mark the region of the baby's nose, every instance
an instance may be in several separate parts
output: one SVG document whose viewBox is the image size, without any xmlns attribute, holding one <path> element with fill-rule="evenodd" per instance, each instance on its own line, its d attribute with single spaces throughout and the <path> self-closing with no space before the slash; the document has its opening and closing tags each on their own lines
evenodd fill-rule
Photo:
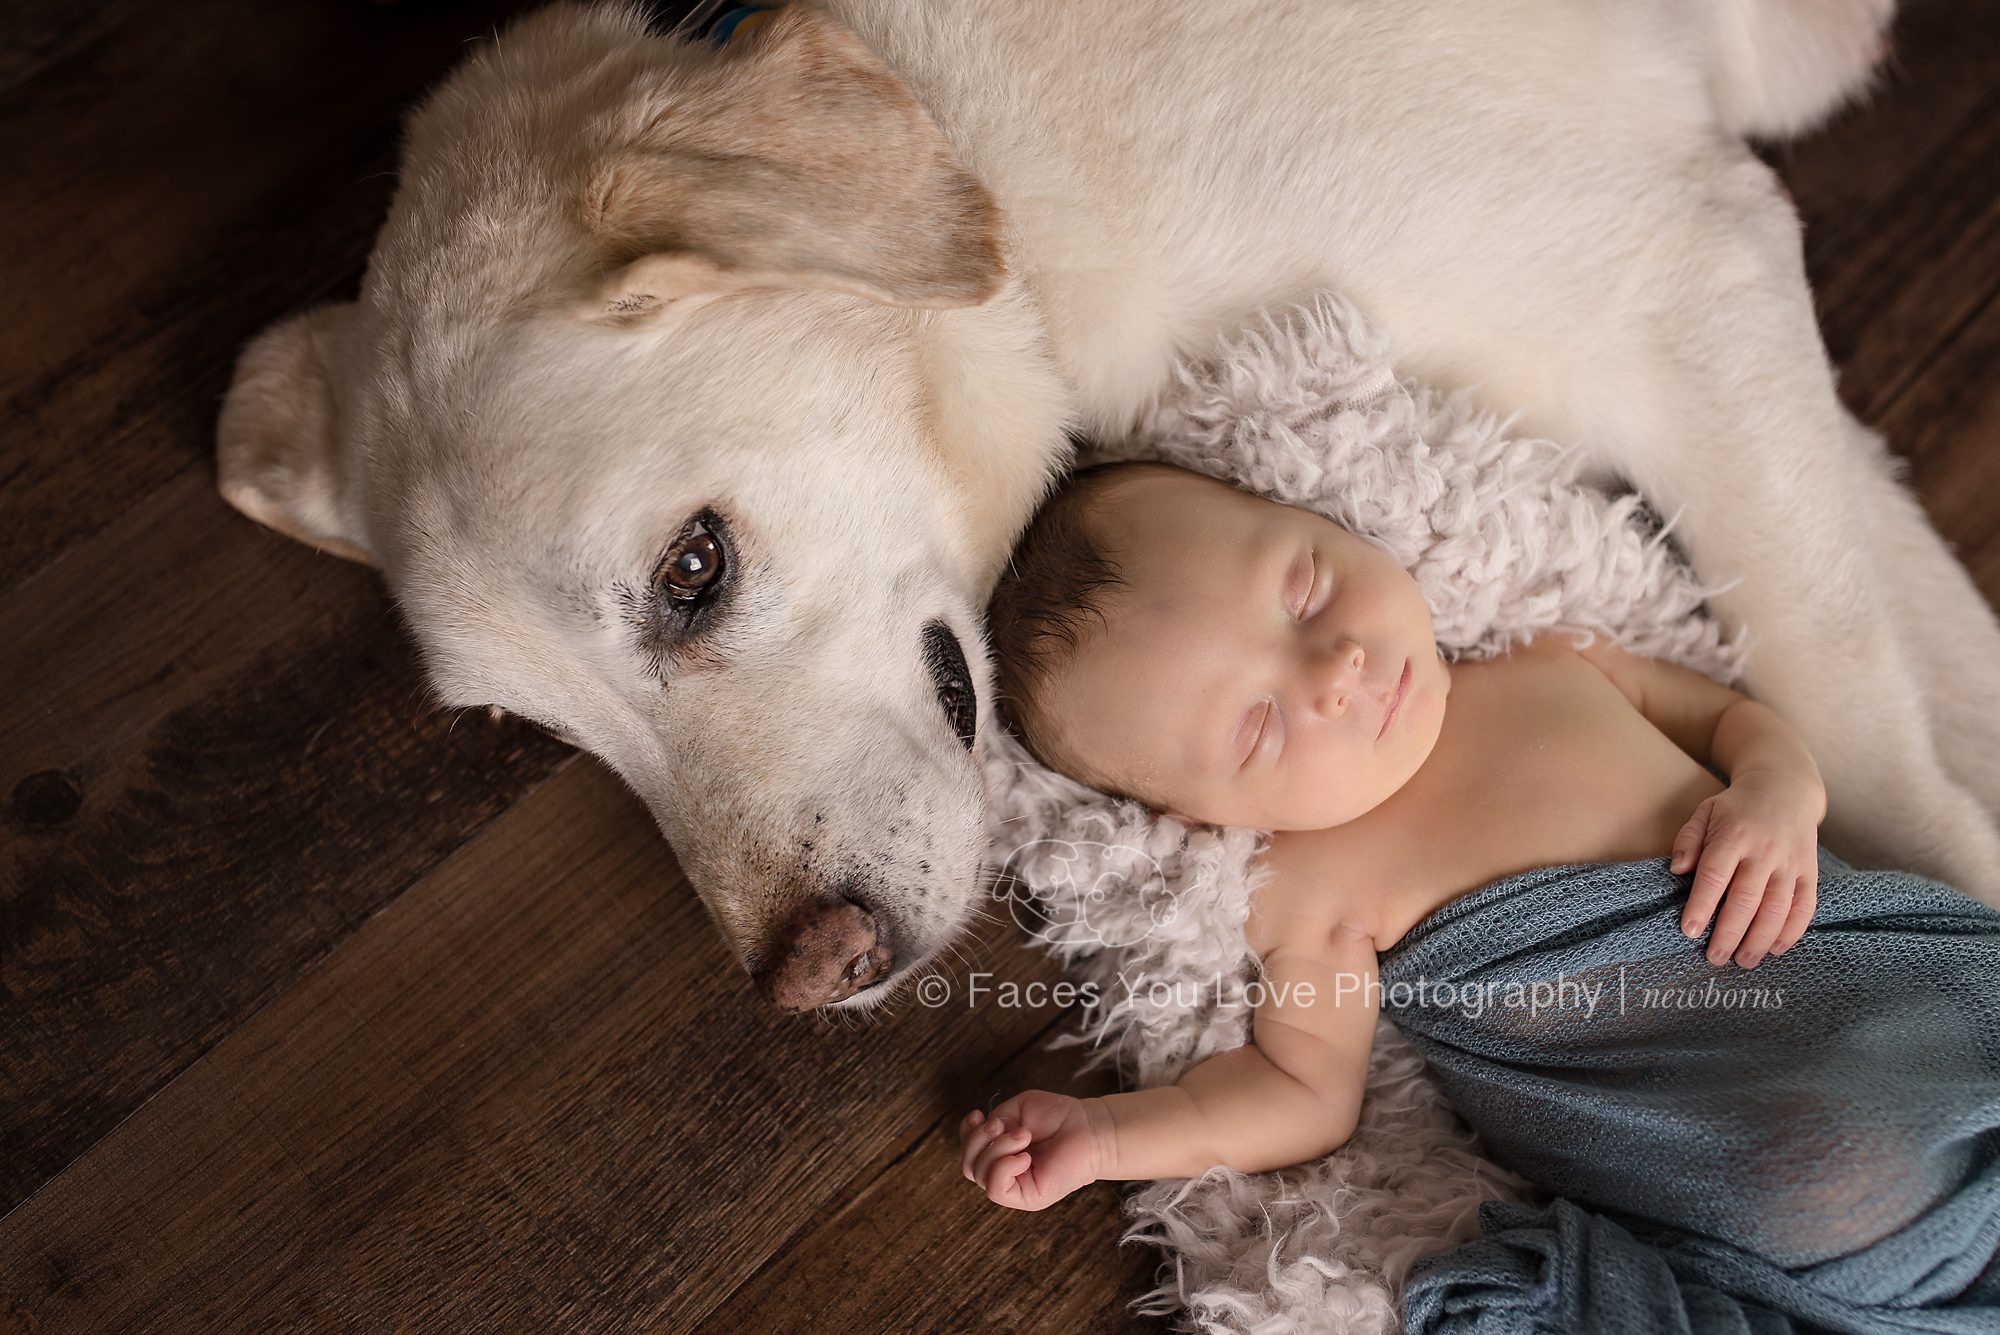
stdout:
<svg viewBox="0 0 2000 1335">
<path fill-rule="evenodd" d="M 1342 640 L 1334 646 L 1323 666 L 1324 675 L 1318 703 L 1322 713 L 1333 715 L 1344 711 L 1359 687 L 1365 654 L 1361 646 L 1352 640 Z"/>
</svg>

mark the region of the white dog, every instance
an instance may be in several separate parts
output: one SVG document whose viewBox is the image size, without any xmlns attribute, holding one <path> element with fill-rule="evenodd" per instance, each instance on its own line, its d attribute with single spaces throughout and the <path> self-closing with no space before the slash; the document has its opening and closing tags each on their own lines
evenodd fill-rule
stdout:
<svg viewBox="0 0 2000 1335">
<path fill-rule="evenodd" d="M 294 537 L 379 566 L 401 602 L 445 702 L 515 710 L 603 758 L 643 797 L 745 966 L 780 1006 L 871 1005 L 954 937 L 983 891 L 979 732 L 990 725 L 980 609 L 1012 540 L 1070 454 L 1065 432 L 1120 433 L 1159 391 L 1176 355 L 1198 353 L 1260 306 L 1334 288 L 1392 336 L 1408 376 L 1468 387 L 1646 492 L 1707 578 L 1745 577 L 1720 607 L 1758 636 L 1747 687 L 1791 717 L 1817 751 L 1831 796 L 1827 842 L 1857 861 L 1902 863 L 2000 900 L 2000 628 L 1894 473 L 1880 442 L 1839 404 L 1803 277 L 1797 214 L 1740 136 L 1800 132 L 1862 87 L 1879 52 L 1889 0 L 1458 0 L 1234 4 L 1203 0 L 835 0 L 783 8 L 718 46 L 650 32 L 638 7 L 556 7 L 525 19 L 468 59 L 412 118 L 398 193 L 359 297 L 271 328 L 245 353 L 220 424 L 220 487 L 233 505 Z"/>
</svg>

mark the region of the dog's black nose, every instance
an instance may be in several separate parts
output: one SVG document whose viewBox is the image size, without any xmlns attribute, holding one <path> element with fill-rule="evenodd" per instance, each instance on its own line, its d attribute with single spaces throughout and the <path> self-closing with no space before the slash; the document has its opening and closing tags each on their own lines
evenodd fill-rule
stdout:
<svg viewBox="0 0 2000 1335">
<path fill-rule="evenodd" d="M 776 938 L 770 962 L 755 979 L 768 1000 L 784 1010 L 798 1013 L 845 999 L 887 976 L 893 963 L 893 950 L 878 928 L 874 914 L 857 901 L 846 898 L 827 904 L 808 905 L 785 926 Z"/>
</svg>

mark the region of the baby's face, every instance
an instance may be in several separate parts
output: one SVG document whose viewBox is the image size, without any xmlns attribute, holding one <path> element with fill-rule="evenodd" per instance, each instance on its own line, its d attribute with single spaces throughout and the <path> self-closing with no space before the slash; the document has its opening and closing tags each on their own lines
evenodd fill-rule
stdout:
<svg viewBox="0 0 2000 1335">
<path fill-rule="evenodd" d="M 1429 613 L 1417 584 L 1384 551 L 1315 514 L 1269 501 L 1194 473 L 1148 469 L 1125 480 L 1092 522 L 1125 583 L 1102 595 L 1106 626 L 1090 625 L 1073 664 L 1047 688 L 1046 709 L 1081 760 L 1177 814 L 1198 821 L 1278 830 L 1326 828 L 1352 819 L 1381 803 L 1404 784 L 1432 752 L 1451 680 L 1437 653 Z"/>
</svg>

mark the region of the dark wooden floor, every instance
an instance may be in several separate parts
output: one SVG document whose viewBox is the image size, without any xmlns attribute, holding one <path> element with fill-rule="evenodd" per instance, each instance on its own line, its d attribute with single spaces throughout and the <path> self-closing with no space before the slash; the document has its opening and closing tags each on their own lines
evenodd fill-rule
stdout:
<svg viewBox="0 0 2000 1335">
<path fill-rule="evenodd" d="M 0 1 L 0 262 L 3 515 L 0 563 L 0 1329 L 599 1326 L 607 1328 L 1124 1330 L 1154 1263 L 1140 1248 L 1116 1249 L 1118 1191 L 1104 1183 L 1039 1216 L 994 1210 L 956 1175 L 953 1124 L 960 1109 L 1032 1083 L 1071 1087 L 1072 1054 L 1036 1050 L 1063 1012 L 907 1005 L 879 1027 L 777 1017 L 757 1003 L 643 812 L 598 766 L 517 723 L 434 713 L 393 611 L 371 573 L 285 542 L 225 510 L 210 489 L 213 418 L 237 347 L 273 317 L 352 288 L 389 193 L 397 118 L 413 96 L 510 9 L 506 4 L 234 0 Z M 1846 398 L 1908 457 L 1928 507 L 1992 598 L 2000 594 L 2000 0 L 1915 7 L 1899 25 L 1901 56 L 1876 104 L 1775 157 L 1808 220 L 1809 261 Z M 1003 930 L 968 947 L 982 969 L 1053 980 L 1049 963 Z"/>
</svg>

